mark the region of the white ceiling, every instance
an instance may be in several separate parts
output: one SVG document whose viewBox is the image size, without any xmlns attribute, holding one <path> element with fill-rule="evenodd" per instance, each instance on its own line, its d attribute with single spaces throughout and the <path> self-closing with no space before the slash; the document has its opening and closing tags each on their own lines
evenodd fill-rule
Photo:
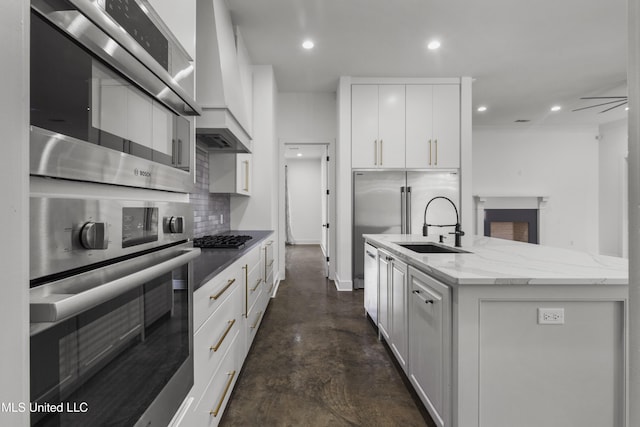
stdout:
<svg viewBox="0 0 640 427">
<path fill-rule="evenodd" d="M 273 64 L 279 92 L 335 92 L 340 75 L 363 77 L 443 77 L 470 76 L 475 79 L 473 85 L 474 125 L 494 125 L 511 124 L 518 119 L 529 119 L 533 123 L 554 124 L 592 124 L 610 121 L 625 117 L 624 107 L 602 114 L 596 108 L 573 114 L 570 110 L 591 104 L 578 99 L 583 96 L 626 95 L 626 38 L 627 16 L 625 0 L 270 0 L 227 0 L 235 24 L 239 26 L 254 64 Z M 439 39 L 443 46 L 437 51 L 426 50 L 426 44 L 433 38 Z M 301 48 L 304 38 L 312 38 L 317 46 L 309 52 Z M 555 104 L 561 104 L 564 110 L 551 114 L 548 109 Z M 482 114 L 475 112 L 475 106 L 486 104 L 489 110 Z"/>
</svg>

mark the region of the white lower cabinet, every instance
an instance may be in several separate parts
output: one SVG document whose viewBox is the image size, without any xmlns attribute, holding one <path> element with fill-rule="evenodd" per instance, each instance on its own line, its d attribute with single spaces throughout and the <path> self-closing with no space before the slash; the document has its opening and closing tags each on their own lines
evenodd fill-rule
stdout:
<svg viewBox="0 0 640 427">
<path fill-rule="evenodd" d="M 379 329 L 394 353 L 403 370 L 407 371 L 407 341 L 408 337 L 407 324 L 407 264 L 395 258 L 385 251 L 379 249 L 379 284 L 380 296 Z"/>
<path fill-rule="evenodd" d="M 450 381 L 450 362 L 451 358 L 450 339 L 451 320 L 450 305 L 450 288 L 409 265 L 408 269 L 409 297 L 409 313 L 408 336 L 412 338 L 408 342 L 409 354 L 409 377 L 411 382 L 435 423 L 441 427 L 449 425 L 451 379 Z"/>
<path fill-rule="evenodd" d="M 219 365 L 215 373 L 211 378 L 200 398 L 195 403 L 195 409 L 182 420 L 181 426 L 190 427 L 214 427 L 218 425 L 238 377 L 242 364 L 241 346 L 238 339 L 238 334 L 234 339 Z"/>
<path fill-rule="evenodd" d="M 213 427 L 218 425 L 226 406 L 243 364 L 266 310 L 269 300 L 264 296 L 269 290 L 264 281 L 265 268 L 265 245 L 258 245 L 215 277 L 194 292 L 194 384 L 181 408 L 173 420 L 172 427 Z"/>
</svg>

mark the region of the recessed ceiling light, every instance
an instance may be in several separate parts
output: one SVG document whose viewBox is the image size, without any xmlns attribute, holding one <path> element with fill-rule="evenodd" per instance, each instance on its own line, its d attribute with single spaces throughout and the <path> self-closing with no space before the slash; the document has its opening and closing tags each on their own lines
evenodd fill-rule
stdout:
<svg viewBox="0 0 640 427">
<path fill-rule="evenodd" d="M 626 108 L 625 106 L 625 111 L 628 111 L 629 109 L 628 105 Z"/>
<path fill-rule="evenodd" d="M 479 106 L 477 109 L 478 112 L 483 112 L 487 111 L 487 107 L 483 105 L 484 106 Z"/>
<path fill-rule="evenodd" d="M 313 48 L 314 46 L 314 42 L 310 40 L 306 40 L 302 43 L 302 47 L 305 49 L 309 50 Z"/>
<path fill-rule="evenodd" d="M 439 48 L 440 48 L 441 44 L 439 41 L 435 40 L 429 42 L 427 46 L 429 50 L 435 50 Z"/>
<path fill-rule="evenodd" d="M 552 106 L 550 110 L 553 112 L 556 112 L 561 110 L 561 106 L 557 105 L 553 106 Z"/>
<path fill-rule="evenodd" d="M 302 157 L 302 153 L 297 153 L 297 157 Z"/>
</svg>

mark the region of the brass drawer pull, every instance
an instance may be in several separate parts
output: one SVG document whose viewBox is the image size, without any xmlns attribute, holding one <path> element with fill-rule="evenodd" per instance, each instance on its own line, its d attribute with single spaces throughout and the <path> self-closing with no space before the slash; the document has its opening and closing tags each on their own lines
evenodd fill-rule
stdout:
<svg viewBox="0 0 640 427">
<path fill-rule="evenodd" d="M 215 295 L 210 296 L 210 300 L 217 300 L 230 286 L 234 283 L 236 279 L 229 279 L 225 287 L 221 289 L 222 290 Z"/>
<path fill-rule="evenodd" d="M 210 410 L 210 415 L 214 416 L 215 417 L 217 416 L 224 401 L 231 385 L 236 374 L 236 370 L 233 371 L 229 373 L 228 372 L 229 379 L 224 389 L 223 395 L 222 396 L 215 409 L 211 411 Z"/>
<path fill-rule="evenodd" d="M 249 161 L 243 161 L 243 162 L 245 165 L 245 186 L 243 190 L 246 192 L 249 192 Z"/>
<path fill-rule="evenodd" d="M 233 326 L 235 324 L 236 320 L 234 319 L 229 321 L 228 320 L 228 325 L 226 329 L 216 345 L 210 347 L 210 351 L 216 352 L 220 347 L 222 343 Z"/>
<path fill-rule="evenodd" d="M 378 153 L 377 140 L 374 140 L 374 165 L 377 165 L 378 163 Z"/>
<path fill-rule="evenodd" d="M 438 161 L 438 141 L 439 140 L 435 139 L 435 161 L 434 165 L 436 165 L 437 167 Z"/>
<path fill-rule="evenodd" d="M 255 286 L 249 291 L 253 292 L 257 289 L 260 284 L 262 280 L 263 279 L 259 278 Z"/>
<path fill-rule="evenodd" d="M 255 329 L 256 328 L 258 323 L 259 323 L 263 313 L 261 310 L 258 314 L 256 322 L 251 326 L 251 329 Z"/>
</svg>

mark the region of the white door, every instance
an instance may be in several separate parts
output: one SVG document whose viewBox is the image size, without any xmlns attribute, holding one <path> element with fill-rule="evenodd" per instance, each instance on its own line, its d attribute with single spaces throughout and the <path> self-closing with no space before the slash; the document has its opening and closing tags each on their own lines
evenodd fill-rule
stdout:
<svg viewBox="0 0 640 427">
<path fill-rule="evenodd" d="M 378 136 L 378 85 L 352 85 L 352 168 L 369 168 L 378 167 L 379 160 L 378 157 L 379 145 Z"/>
<path fill-rule="evenodd" d="M 380 85 L 379 89 L 378 106 L 379 110 L 378 131 L 379 147 L 378 166 L 382 168 L 405 168 L 405 85 Z"/>
<path fill-rule="evenodd" d="M 435 163 L 433 166 L 439 168 L 460 168 L 460 89 L 459 85 L 434 85 L 433 90 L 433 136 L 435 143 L 434 147 L 435 151 Z"/>
<path fill-rule="evenodd" d="M 406 168 L 429 168 L 433 167 L 435 158 L 433 151 L 434 147 L 432 118 L 433 114 L 433 85 L 406 85 Z"/>
</svg>

